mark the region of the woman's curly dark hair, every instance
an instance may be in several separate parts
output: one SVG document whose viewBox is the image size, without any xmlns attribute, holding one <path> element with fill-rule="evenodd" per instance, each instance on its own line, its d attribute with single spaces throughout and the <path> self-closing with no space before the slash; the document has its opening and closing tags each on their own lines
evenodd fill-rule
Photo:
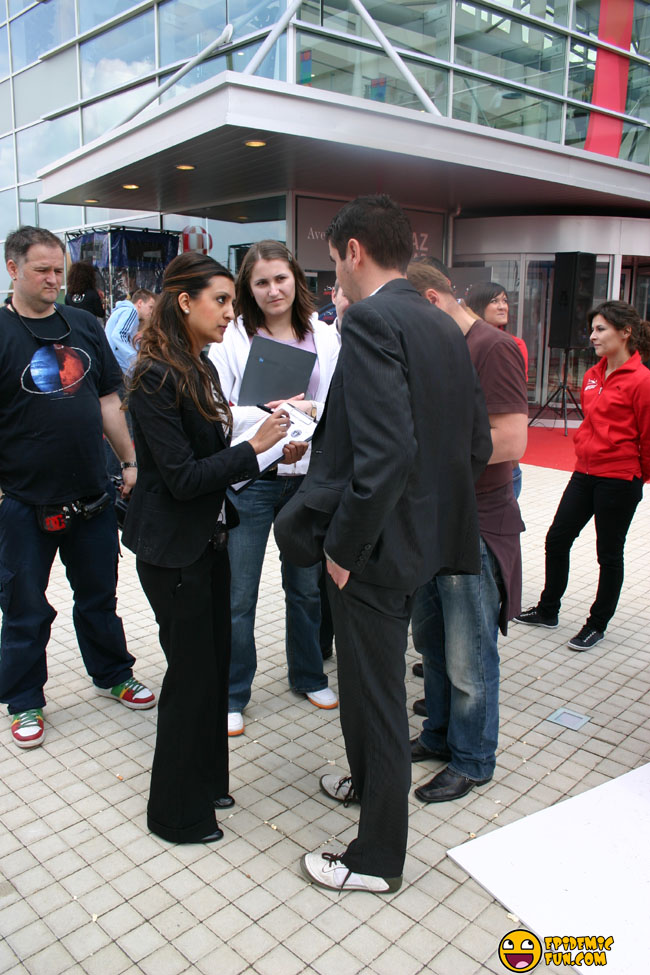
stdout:
<svg viewBox="0 0 650 975">
<path fill-rule="evenodd" d="M 232 415 L 215 374 L 202 358 L 195 355 L 185 319 L 177 298 L 183 292 L 195 299 L 210 283 L 211 279 L 217 276 L 235 281 L 231 272 L 212 258 L 190 250 L 173 259 L 165 270 L 162 293 L 158 298 L 149 322 L 142 335 L 139 352 L 133 372 L 127 383 L 128 390 L 132 391 L 138 386 L 142 377 L 155 362 L 167 367 L 163 382 L 171 370 L 177 380 L 178 402 L 183 395 L 188 395 L 202 416 L 209 421 L 216 421 L 232 428 Z"/>
</svg>

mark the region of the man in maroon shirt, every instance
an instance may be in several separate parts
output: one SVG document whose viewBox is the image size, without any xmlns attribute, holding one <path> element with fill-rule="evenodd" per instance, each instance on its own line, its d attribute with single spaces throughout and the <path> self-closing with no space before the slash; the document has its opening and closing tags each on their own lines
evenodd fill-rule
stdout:
<svg viewBox="0 0 650 975">
<path fill-rule="evenodd" d="M 415 593 L 412 620 L 413 645 L 423 655 L 426 716 L 420 736 L 411 741 L 412 762 L 434 759 L 448 761 L 447 767 L 414 792 L 423 802 L 439 802 L 462 797 L 474 787 L 490 780 L 494 771 L 498 732 L 499 659 L 497 646 L 498 630 L 507 633 L 507 622 L 521 610 L 521 556 L 519 536 L 524 527 L 512 487 L 512 461 L 520 458 L 526 448 L 528 413 L 523 359 L 513 337 L 474 317 L 456 302 L 447 277 L 425 264 L 411 264 L 407 278 L 424 297 L 451 316 L 463 332 L 482 387 L 489 416 L 493 447 L 491 459 L 476 484 L 481 544 L 481 575 L 438 575 Z"/>
</svg>

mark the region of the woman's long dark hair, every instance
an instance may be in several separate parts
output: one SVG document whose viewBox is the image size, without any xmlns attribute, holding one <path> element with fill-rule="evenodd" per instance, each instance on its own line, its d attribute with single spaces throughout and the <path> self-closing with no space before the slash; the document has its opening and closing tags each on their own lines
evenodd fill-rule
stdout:
<svg viewBox="0 0 650 975">
<path fill-rule="evenodd" d="M 632 353 L 638 350 L 643 361 L 650 357 L 650 322 L 641 319 L 635 307 L 626 302 L 618 300 L 613 300 L 600 303 L 589 312 L 587 318 L 590 329 L 594 318 L 600 314 L 611 326 L 620 331 L 626 328 L 630 327 L 630 337 L 627 349 Z"/>
<path fill-rule="evenodd" d="M 80 261 L 72 264 L 67 276 L 66 289 L 67 293 L 71 295 L 80 295 L 92 290 L 96 289 L 96 272 L 94 266 L 88 262 Z"/>
<path fill-rule="evenodd" d="M 295 297 L 292 309 L 292 326 L 297 338 L 301 340 L 312 330 L 310 318 L 315 309 L 314 299 L 309 291 L 304 273 L 284 243 L 272 240 L 264 240 L 251 246 L 245 256 L 237 278 L 237 295 L 235 305 L 236 314 L 241 315 L 247 335 L 253 336 L 265 323 L 264 315 L 253 296 L 250 286 L 250 280 L 255 263 L 259 260 L 282 260 L 287 262 L 295 280 Z"/>
<path fill-rule="evenodd" d="M 130 392 L 138 386 L 142 377 L 155 361 L 167 367 L 163 381 L 172 370 L 177 382 L 177 403 L 183 395 L 188 395 L 204 419 L 232 426 L 232 414 L 213 373 L 203 360 L 195 355 L 185 319 L 177 298 L 183 292 L 195 299 L 209 285 L 212 278 L 219 276 L 234 281 L 233 274 L 212 258 L 190 250 L 173 259 L 165 270 L 162 292 L 156 303 L 150 320 L 143 333 L 134 370 L 127 384 Z"/>
<path fill-rule="evenodd" d="M 500 284 L 496 282 L 480 282 L 470 287 L 466 301 L 469 307 L 479 318 L 483 319 L 488 304 L 502 293 L 508 298 L 507 290 Z"/>
</svg>

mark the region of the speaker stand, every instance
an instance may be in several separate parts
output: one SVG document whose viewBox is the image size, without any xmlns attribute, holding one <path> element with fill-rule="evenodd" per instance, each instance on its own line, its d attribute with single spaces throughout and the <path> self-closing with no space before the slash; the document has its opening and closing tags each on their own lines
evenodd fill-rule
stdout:
<svg viewBox="0 0 650 975">
<path fill-rule="evenodd" d="M 528 427 L 532 426 L 545 409 L 551 405 L 554 401 L 559 400 L 560 404 L 559 414 L 563 417 L 564 425 L 564 435 L 568 437 L 567 400 L 569 399 L 583 420 L 583 414 L 579 405 L 576 401 L 568 384 L 568 360 L 570 349 L 565 349 L 562 380 L 554 392 L 549 396 L 547 400 L 539 409 L 529 422 Z"/>
</svg>

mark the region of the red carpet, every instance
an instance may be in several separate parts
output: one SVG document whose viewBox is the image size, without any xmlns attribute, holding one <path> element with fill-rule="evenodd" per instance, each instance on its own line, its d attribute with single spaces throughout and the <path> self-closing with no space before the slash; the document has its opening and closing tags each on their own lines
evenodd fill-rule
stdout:
<svg viewBox="0 0 650 975">
<path fill-rule="evenodd" d="M 520 463 L 573 472 L 575 463 L 575 455 L 573 443 L 574 428 L 568 428 L 568 437 L 564 437 L 564 426 L 561 422 L 554 428 L 543 427 L 535 425 L 528 428 L 528 446 Z"/>
</svg>

